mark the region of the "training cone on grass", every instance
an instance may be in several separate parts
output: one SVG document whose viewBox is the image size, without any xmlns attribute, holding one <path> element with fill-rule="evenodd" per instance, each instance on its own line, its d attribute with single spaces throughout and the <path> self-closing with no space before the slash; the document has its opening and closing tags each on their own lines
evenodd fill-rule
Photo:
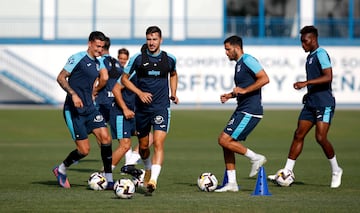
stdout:
<svg viewBox="0 0 360 213">
<path fill-rule="evenodd" d="M 254 196 L 271 196 L 272 194 L 268 191 L 268 187 L 266 175 L 264 167 L 260 167 L 260 171 L 259 171 L 255 188 L 254 192 L 251 194 Z"/>
</svg>

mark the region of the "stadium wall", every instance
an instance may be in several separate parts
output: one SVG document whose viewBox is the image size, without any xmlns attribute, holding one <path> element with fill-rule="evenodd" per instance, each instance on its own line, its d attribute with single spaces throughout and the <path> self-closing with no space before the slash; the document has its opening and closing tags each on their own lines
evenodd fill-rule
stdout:
<svg viewBox="0 0 360 213">
<path fill-rule="evenodd" d="M 63 67 L 71 54 L 84 50 L 88 47 L 81 45 L 0 45 L 0 82 L 10 86 L 19 93 L 39 103 L 55 105 L 61 105 L 65 97 L 65 93 L 57 84 L 56 77 Z M 233 82 L 234 62 L 229 62 L 222 45 L 180 46 L 162 45 L 163 49 L 177 56 L 177 69 L 179 77 L 178 94 L 183 106 L 196 107 L 219 106 L 219 95 L 232 90 Z M 305 79 L 305 60 L 307 55 L 300 46 L 244 46 L 245 52 L 253 55 L 258 58 L 270 77 L 270 83 L 263 88 L 263 105 L 283 107 L 289 107 L 300 104 L 302 96 L 306 93 L 305 89 L 297 91 L 292 88 L 292 84 L 296 81 Z M 356 108 L 360 108 L 360 64 L 359 47 L 323 46 L 327 50 L 331 57 L 333 65 L 333 89 L 338 105 Z M 111 54 L 116 58 L 117 50 L 124 46 L 114 45 L 111 48 Z M 131 54 L 138 52 L 140 46 L 127 46 Z M 0 103 L 6 102 L 12 94 L 0 95 Z"/>
</svg>

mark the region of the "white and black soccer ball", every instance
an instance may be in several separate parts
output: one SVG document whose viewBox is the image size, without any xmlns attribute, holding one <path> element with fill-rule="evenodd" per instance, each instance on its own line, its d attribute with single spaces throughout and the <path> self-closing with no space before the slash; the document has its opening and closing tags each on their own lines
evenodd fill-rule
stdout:
<svg viewBox="0 0 360 213">
<path fill-rule="evenodd" d="M 275 178 L 276 183 L 280 186 L 286 187 L 291 185 L 295 180 L 295 176 L 293 172 L 293 171 L 283 168 L 285 169 L 279 169 L 281 170 L 277 171 Z"/>
<path fill-rule="evenodd" d="M 208 192 L 214 191 L 217 187 L 218 185 L 218 181 L 215 175 L 209 172 L 205 172 L 200 175 L 197 180 L 197 184 L 200 190 Z"/>
<path fill-rule="evenodd" d="M 132 198 L 135 192 L 135 186 L 131 179 L 123 178 L 118 180 L 117 180 L 114 185 L 114 192 L 117 197 L 124 199 L 128 199 Z"/>
<path fill-rule="evenodd" d="M 105 177 L 99 172 L 95 172 L 91 174 L 88 180 L 88 185 L 90 189 L 98 191 L 101 190 L 105 190 L 108 184 L 108 183 Z"/>
<path fill-rule="evenodd" d="M 142 187 L 144 186 L 144 182 L 145 170 L 143 169 L 141 169 L 142 173 L 138 178 L 134 177 L 132 177 L 132 182 L 134 183 L 135 187 Z"/>
</svg>

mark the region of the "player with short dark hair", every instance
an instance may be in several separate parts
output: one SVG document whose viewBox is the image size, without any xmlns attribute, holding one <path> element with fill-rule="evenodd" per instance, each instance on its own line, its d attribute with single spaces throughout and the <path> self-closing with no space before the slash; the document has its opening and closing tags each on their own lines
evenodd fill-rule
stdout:
<svg viewBox="0 0 360 213">
<path fill-rule="evenodd" d="M 145 176 L 144 184 L 146 185 L 148 194 L 151 194 L 156 188 L 158 178 L 164 158 L 164 144 L 170 125 L 170 98 L 175 104 L 179 101 L 176 94 L 178 79 L 176 68 L 176 60 L 174 56 L 159 49 L 162 42 L 161 31 L 159 27 L 152 26 L 146 29 L 146 39 L 147 47 L 142 52 L 135 55 L 131 58 L 122 77 L 122 84 L 137 95 L 136 106 L 136 126 L 139 142 L 139 152 L 145 164 L 145 170 L 151 170 L 150 180 L 148 182 Z M 149 133 L 153 128 L 153 138 L 154 154 L 150 160 L 149 137 Z M 129 79 L 130 73 L 136 69 L 137 85 L 134 85 Z"/>
<path fill-rule="evenodd" d="M 257 60 L 251 55 L 244 53 L 243 48 L 243 43 L 241 37 L 237 36 L 231 36 L 224 40 L 224 47 L 229 60 L 234 60 L 236 62 L 234 78 L 235 86 L 232 92 L 220 96 L 221 103 L 224 103 L 232 98 L 236 98 L 237 102 L 237 106 L 229 121 L 218 138 L 218 144 L 222 147 L 226 170 L 226 175 L 228 178 L 228 182 L 214 192 L 238 191 L 238 186 L 236 178 L 235 153 L 243 155 L 250 159 L 252 166 L 249 176 L 252 177 L 258 173 L 259 169 L 266 161 L 265 156 L 256 153 L 243 145 L 240 141 L 245 141 L 248 135 L 250 134 L 260 121 L 263 116 L 263 109 L 261 101 L 261 88 L 269 82 L 269 79 L 265 71 Z"/>
<path fill-rule="evenodd" d="M 293 137 L 293 140 L 288 154 L 288 158 L 285 165 L 285 168 L 293 171 L 296 160 L 302 151 L 305 137 L 312 127 L 316 125 L 315 136 L 317 142 L 322 148 L 331 165 L 332 171 L 332 178 L 330 186 L 332 188 L 338 188 L 341 184 L 341 179 L 343 171 L 339 166 L 336 157 L 334 149 L 327 136 L 334 113 L 335 107 L 335 99 L 332 93 L 332 85 L 331 87 L 333 73 L 330 58 L 325 49 L 319 47 L 318 40 L 318 30 L 313 26 L 305 26 L 300 30 L 302 47 L 305 52 L 309 52 L 306 62 L 306 81 L 298 81 L 293 84 L 294 89 L 299 90 L 307 86 L 308 93 L 304 95 L 303 102 L 304 106 L 300 113 L 298 120 L 298 125 Z M 268 179 L 275 180 L 275 175 L 269 175 Z"/>
<path fill-rule="evenodd" d="M 113 182 L 112 170 L 111 169 L 112 154 L 111 139 L 103 116 L 96 108 L 93 102 L 95 96 L 102 87 L 104 87 L 108 79 L 108 72 L 103 64 L 96 58 L 101 56 L 105 43 L 105 36 L 102 32 L 94 31 L 89 36 L 87 51 L 80 52 L 70 56 L 66 64 L 59 74 L 57 80 L 59 84 L 67 94 L 64 104 L 63 113 L 66 124 L 76 145 L 76 149 L 69 153 L 69 154 L 62 163 L 54 168 L 53 172 L 57 179 L 60 186 L 66 188 L 70 188 L 70 184 L 67 177 L 66 171 L 73 163 L 77 162 L 88 155 L 90 150 L 90 142 L 88 138 L 88 133 L 93 133 L 101 145 L 101 155 L 104 168 L 105 176 L 108 182 Z M 98 84 L 94 85 L 97 78 L 99 79 Z"/>
</svg>

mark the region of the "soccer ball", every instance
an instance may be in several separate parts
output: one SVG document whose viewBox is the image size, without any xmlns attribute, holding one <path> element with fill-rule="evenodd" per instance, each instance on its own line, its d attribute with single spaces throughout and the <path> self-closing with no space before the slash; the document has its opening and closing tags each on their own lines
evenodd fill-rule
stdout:
<svg viewBox="0 0 360 213">
<path fill-rule="evenodd" d="M 142 173 L 139 177 L 140 178 L 132 177 L 132 182 L 134 183 L 135 187 L 142 187 L 144 186 L 144 182 L 145 170 L 143 169 L 141 169 Z"/>
<path fill-rule="evenodd" d="M 278 185 L 286 187 L 291 185 L 294 181 L 295 180 L 295 176 L 293 172 L 291 170 L 287 169 L 279 169 L 281 170 L 277 171 L 275 178 L 275 182 L 276 181 Z"/>
<path fill-rule="evenodd" d="M 117 197 L 125 199 L 129 199 L 132 198 L 135 192 L 135 186 L 133 182 L 130 179 L 124 178 L 117 180 L 114 185 L 114 192 Z"/>
<path fill-rule="evenodd" d="M 208 192 L 214 191 L 217 187 L 218 185 L 218 181 L 214 174 L 213 174 L 209 172 L 205 172 L 200 175 L 197 180 L 197 184 L 200 190 Z"/>
<path fill-rule="evenodd" d="M 90 189 L 95 190 L 97 191 L 106 189 L 108 183 L 106 179 L 102 174 L 98 172 L 95 172 L 91 174 L 88 180 L 88 185 Z"/>
</svg>

